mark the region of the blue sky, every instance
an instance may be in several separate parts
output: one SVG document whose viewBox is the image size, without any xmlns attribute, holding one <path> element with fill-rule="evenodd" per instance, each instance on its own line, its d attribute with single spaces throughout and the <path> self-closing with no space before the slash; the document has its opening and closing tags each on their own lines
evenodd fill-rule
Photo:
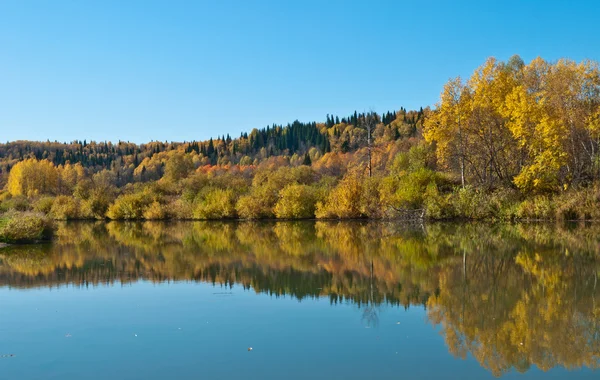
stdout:
<svg viewBox="0 0 600 380">
<path fill-rule="evenodd" d="M 403 106 L 410 109 L 435 104 L 442 86 L 451 76 L 467 76 L 490 55 L 504 60 L 517 53 L 527 62 L 538 55 L 553 61 L 561 57 L 600 60 L 600 3 L 593 1 L 334 1 L 226 1 L 124 1 L 0 0 L 0 141 L 21 139 L 70 141 L 76 139 L 144 142 L 151 140 L 197 140 L 228 133 L 236 137 L 240 132 L 297 119 L 304 121 L 324 121 L 327 112 L 345 116 L 356 110 L 388 111 Z"/>
</svg>

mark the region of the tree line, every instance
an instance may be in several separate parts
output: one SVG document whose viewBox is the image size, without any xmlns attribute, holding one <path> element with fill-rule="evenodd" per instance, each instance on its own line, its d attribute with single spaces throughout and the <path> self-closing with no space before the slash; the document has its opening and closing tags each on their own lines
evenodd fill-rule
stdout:
<svg viewBox="0 0 600 380">
<path fill-rule="evenodd" d="M 565 59 L 550 63 L 538 57 L 527 64 L 515 56 L 504 62 L 490 58 L 466 80 L 452 78 L 444 87 L 436 107 L 409 111 L 403 108 L 393 112 L 357 112 L 345 117 L 327 115 L 325 123 L 296 121 L 285 126 L 275 125 L 245 133 L 236 138 L 226 135 L 203 141 L 181 142 L 153 142 L 145 144 L 76 141 L 68 144 L 19 141 L 0 145 L 0 176 L 4 189 L 0 194 L 0 211 L 13 209 L 40 211 L 58 219 L 96 218 L 127 219 L 318 218 L 390 218 L 402 216 L 406 211 L 419 210 L 430 219 L 598 219 L 600 192 L 600 75 L 597 61 L 576 62 Z"/>
</svg>

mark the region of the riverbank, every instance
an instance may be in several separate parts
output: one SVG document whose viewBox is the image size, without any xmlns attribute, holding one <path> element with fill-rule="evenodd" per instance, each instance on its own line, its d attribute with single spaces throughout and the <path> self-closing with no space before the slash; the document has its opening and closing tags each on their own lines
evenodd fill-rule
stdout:
<svg viewBox="0 0 600 380">
<path fill-rule="evenodd" d="M 0 216 L 0 248 L 10 244 L 36 243 L 50 241 L 54 233 L 54 223 L 49 217 L 41 213 L 23 212 L 11 211 Z"/>
<path fill-rule="evenodd" d="M 187 188 L 166 192 L 161 186 L 160 181 L 134 190 L 129 190 L 102 205 L 84 200 L 76 196 L 41 196 L 37 197 L 7 196 L 0 200 L 0 210 L 4 210 L 16 220 L 21 214 L 57 220 L 300 220 L 312 219 L 327 220 L 333 219 L 340 220 L 362 219 L 414 221 L 509 221 L 585 221 L 600 220 L 600 184 L 559 193 L 527 196 L 514 189 L 504 188 L 488 191 L 467 187 L 430 186 L 411 196 L 412 201 L 404 206 L 396 206 L 403 203 L 385 194 L 385 179 L 370 178 L 371 185 L 380 179 L 382 186 L 378 189 L 358 181 L 340 183 L 333 189 L 318 189 L 306 190 L 307 186 L 295 192 L 281 191 L 278 196 L 258 197 L 250 204 L 244 196 L 239 197 L 225 190 L 209 190 L 210 196 L 189 197 Z M 325 212 L 324 201 L 338 205 L 335 212 Z M 0 227 L 8 221 L 5 215 Z M 405 192 L 409 190 L 400 188 L 396 192 Z M 205 190 L 192 191 L 204 194 Z M 345 191 L 338 191 L 340 187 Z"/>
</svg>

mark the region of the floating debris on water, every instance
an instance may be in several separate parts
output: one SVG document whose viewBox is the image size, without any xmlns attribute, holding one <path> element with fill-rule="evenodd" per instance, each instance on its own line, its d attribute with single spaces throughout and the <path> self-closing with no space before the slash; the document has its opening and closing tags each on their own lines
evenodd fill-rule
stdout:
<svg viewBox="0 0 600 380">
<path fill-rule="evenodd" d="M 66 335 L 65 333 L 65 338 L 70 338 L 73 336 L 69 333 L 67 333 Z"/>
</svg>

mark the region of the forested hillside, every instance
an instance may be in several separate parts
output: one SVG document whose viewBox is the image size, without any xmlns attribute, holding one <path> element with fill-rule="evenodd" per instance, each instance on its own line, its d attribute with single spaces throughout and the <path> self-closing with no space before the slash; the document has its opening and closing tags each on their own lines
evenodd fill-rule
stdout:
<svg viewBox="0 0 600 380">
<path fill-rule="evenodd" d="M 342 117 L 327 115 L 324 122 L 294 122 L 285 126 L 273 125 L 234 137 L 227 135 L 217 136 L 207 141 L 175 142 L 152 142 L 145 144 L 76 141 L 68 143 L 16 141 L 0 145 L 1 210 L 31 210 L 46 213 L 57 219 L 97 218 L 130 219 L 311 218 L 381 218 L 401 216 L 406 210 L 422 210 L 428 218 L 513 219 L 600 219 L 600 89 L 600 74 L 597 62 L 562 60 L 551 62 L 538 58 L 527 64 L 516 55 L 506 62 L 489 59 L 466 80 L 452 78 L 443 88 L 440 101 L 435 107 L 409 111 L 403 109 L 386 113 L 364 112 Z"/>
<path fill-rule="evenodd" d="M 228 134 L 205 141 L 177 142 L 151 142 L 139 145 L 122 141 L 116 143 L 91 141 L 55 142 L 16 141 L 0 144 L 0 169 L 2 184 L 6 184 L 10 170 L 15 164 L 26 159 L 47 160 L 57 167 L 80 164 L 89 175 L 104 170 L 109 170 L 119 178 L 119 185 L 140 181 L 158 179 L 164 175 L 164 163 L 173 155 L 173 151 L 188 154 L 194 162 L 194 167 L 205 166 L 257 165 L 270 157 L 281 156 L 294 165 L 304 162 L 307 152 L 312 159 L 317 159 L 330 152 L 339 153 L 351 152 L 367 145 L 366 118 L 374 118 L 371 126 L 374 138 L 384 139 L 389 142 L 405 137 L 414 136 L 418 128 L 422 126 L 424 111 L 407 111 L 402 108 L 398 111 L 388 112 L 381 115 L 373 113 L 358 113 L 345 117 L 327 115 L 324 123 L 311 122 L 307 123 L 296 121 L 285 126 L 274 125 L 261 129 L 254 129 L 249 133 L 242 133 L 238 138 L 233 138 Z"/>
</svg>

